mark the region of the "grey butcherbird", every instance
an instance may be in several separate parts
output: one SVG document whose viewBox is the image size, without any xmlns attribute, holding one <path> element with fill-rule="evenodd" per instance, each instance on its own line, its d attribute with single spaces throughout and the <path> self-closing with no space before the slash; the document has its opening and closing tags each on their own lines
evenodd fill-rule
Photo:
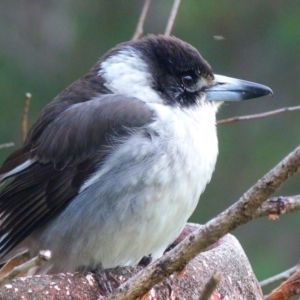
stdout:
<svg viewBox="0 0 300 300">
<path fill-rule="evenodd" d="M 222 101 L 234 101 L 255 98 L 273 93 L 267 86 L 213 74 L 212 69 L 194 47 L 176 38 L 151 35 L 142 39 L 121 44 L 112 49 L 101 58 L 89 73 L 69 86 L 44 108 L 29 133 L 24 145 L 8 157 L 0 169 L 0 181 L 14 178 L 0 193 L 1 234 L 0 251 L 3 261 L 26 248 L 30 248 L 30 255 L 34 256 L 40 248 L 52 250 L 53 259 L 38 269 L 36 273 L 71 271 L 84 267 L 92 268 L 96 266 L 107 268 L 137 264 L 143 256 L 151 255 L 155 259 L 161 256 L 166 248 L 177 237 L 198 203 L 199 197 L 212 176 L 218 153 L 218 145 L 215 123 L 215 115 Z"/>
</svg>

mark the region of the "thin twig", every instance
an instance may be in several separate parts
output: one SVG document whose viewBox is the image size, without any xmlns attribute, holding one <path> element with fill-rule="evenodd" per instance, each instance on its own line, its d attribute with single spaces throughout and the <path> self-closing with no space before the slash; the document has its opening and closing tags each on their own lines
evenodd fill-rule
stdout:
<svg viewBox="0 0 300 300">
<path fill-rule="evenodd" d="M 133 42 L 134 41 L 140 38 L 140 37 L 143 33 L 143 28 L 150 4 L 151 0 L 145 0 L 140 17 L 134 34 L 132 38 Z"/>
<path fill-rule="evenodd" d="M 295 266 L 291 268 L 274 276 L 271 277 L 260 282 L 259 283 L 261 287 L 264 287 L 277 281 L 280 281 L 285 280 L 291 276 L 299 267 L 300 266 Z"/>
<path fill-rule="evenodd" d="M 28 113 L 29 109 L 30 101 L 32 97 L 33 96 L 29 93 L 26 93 L 25 96 L 23 111 L 22 115 L 21 126 L 21 136 L 22 142 L 24 142 L 26 138 L 27 134 L 28 126 Z"/>
<path fill-rule="evenodd" d="M 300 168 L 300 146 L 299 146 L 248 190 L 236 203 L 211 220 L 198 230 L 191 234 L 186 238 L 177 246 L 162 257 L 155 261 L 115 290 L 108 298 L 116 300 L 127 299 L 135 299 L 148 291 L 156 284 L 160 282 L 171 274 L 180 269 L 199 253 L 218 240 L 227 233 L 248 222 L 253 219 L 256 211 L 259 206 L 270 197 L 271 194 L 278 190 L 287 179 L 295 174 Z"/>
<path fill-rule="evenodd" d="M 287 280 L 282 283 L 276 288 L 268 295 L 263 299 L 267 300 L 287 300 L 296 295 L 300 295 L 300 269 L 298 268 Z"/>
<path fill-rule="evenodd" d="M 3 267 L 1 267 L 0 272 L 0 278 L 4 277 L 7 274 L 15 267 L 20 265 L 26 262 L 30 259 L 29 251 L 26 251 L 20 254 L 7 261 Z"/>
<path fill-rule="evenodd" d="M 47 250 L 44 250 L 39 252 L 38 256 L 37 256 L 26 262 L 14 268 L 7 274 L 2 278 L 0 280 L 0 288 L 1 288 L 12 280 L 17 277 L 21 274 L 23 274 L 27 272 L 34 267 L 39 266 L 45 262 L 51 259 L 51 251 Z"/>
<path fill-rule="evenodd" d="M 175 20 L 178 10 L 181 0 L 174 0 L 173 6 L 169 17 L 167 25 L 165 31 L 164 35 L 166 36 L 170 36 Z"/>
<path fill-rule="evenodd" d="M 13 142 L 9 142 L 9 143 L 0 144 L 0 149 L 2 149 L 12 147 L 14 146 L 14 143 Z"/>
<path fill-rule="evenodd" d="M 217 125 L 232 123 L 242 121 L 244 121 L 256 119 L 263 118 L 275 115 L 286 112 L 297 111 L 295 110 L 300 110 L 300 106 L 295 106 L 293 107 L 287 107 L 263 113 L 251 115 L 239 116 L 234 117 L 217 121 Z"/>
<path fill-rule="evenodd" d="M 221 273 L 217 272 L 210 277 L 210 278 L 205 285 L 201 294 L 199 300 L 209 300 L 210 298 L 210 297 L 216 288 L 221 279 Z"/>
</svg>

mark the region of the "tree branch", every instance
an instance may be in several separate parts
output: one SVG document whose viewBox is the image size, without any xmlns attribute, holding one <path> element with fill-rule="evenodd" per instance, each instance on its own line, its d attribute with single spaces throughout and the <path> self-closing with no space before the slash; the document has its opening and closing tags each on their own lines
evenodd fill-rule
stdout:
<svg viewBox="0 0 300 300">
<path fill-rule="evenodd" d="M 145 0 L 144 3 L 140 17 L 134 34 L 132 38 L 133 41 L 139 39 L 140 37 L 143 33 L 143 26 L 147 15 L 151 0 Z"/>
<path fill-rule="evenodd" d="M 23 111 L 22 115 L 21 126 L 21 138 L 22 142 L 24 142 L 26 138 L 28 129 L 28 115 L 29 107 L 32 96 L 30 93 L 26 93 L 25 96 Z"/>
<path fill-rule="evenodd" d="M 300 106 L 295 106 L 293 107 L 287 107 L 263 113 L 251 115 L 242 116 L 238 116 L 230 118 L 217 121 L 217 125 L 219 125 L 237 122 L 242 121 L 244 121 L 256 119 L 263 118 L 275 115 L 286 112 L 297 111 L 295 110 L 300 110 Z"/>
<path fill-rule="evenodd" d="M 265 300 L 287 300 L 291 298 L 292 296 L 299 295 L 300 293 L 300 268 L 298 268 L 291 276 L 278 287 L 272 291 L 269 295 L 265 297 Z"/>
<path fill-rule="evenodd" d="M 298 147 L 263 177 L 242 196 L 239 201 L 234 204 L 216 217 L 205 224 L 202 228 L 191 234 L 186 238 L 175 248 L 161 258 L 151 264 L 141 272 L 129 280 L 114 291 L 108 299 L 120 300 L 123 299 L 135 299 L 150 290 L 154 285 L 163 280 L 168 276 L 181 268 L 200 252 L 218 240 L 218 239 L 239 226 L 246 223 L 254 218 L 257 208 L 272 194 L 279 189 L 284 182 L 298 171 L 300 167 L 300 147 Z"/>
<path fill-rule="evenodd" d="M 14 257 L 8 261 L 1 267 L 0 272 L 0 279 L 2 278 L 10 272 L 13 268 L 22 264 L 26 262 L 30 259 L 29 251 L 26 251 Z"/>
<path fill-rule="evenodd" d="M 221 273 L 217 272 L 213 274 L 207 282 L 204 287 L 201 295 L 199 299 L 200 300 L 209 300 L 211 295 L 212 295 L 217 286 L 220 281 L 222 276 Z"/>
<path fill-rule="evenodd" d="M 264 287 L 277 281 L 280 281 L 288 279 L 299 267 L 299 265 L 297 265 L 276 275 L 264 280 L 259 283 L 261 287 Z"/>
<path fill-rule="evenodd" d="M 12 147 L 14 146 L 14 143 L 12 142 L 8 142 L 10 143 L 0 144 L 0 149 L 2 149 Z"/>
<path fill-rule="evenodd" d="M 2 278 L 0 280 L 0 288 L 1 288 L 6 284 L 10 282 L 13 279 L 17 277 L 22 274 L 26 274 L 28 271 L 34 267 L 39 266 L 45 262 L 46 261 L 50 260 L 51 256 L 51 252 L 48 250 L 44 250 L 46 251 L 40 251 L 38 255 L 30 260 L 20 265 L 15 267 L 8 273 Z"/>
<path fill-rule="evenodd" d="M 178 10 L 181 0 L 174 0 L 172 9 L 168 20 L 164 35 L 166 36 L 170 36 L 175 20 Z"/>
</svg>

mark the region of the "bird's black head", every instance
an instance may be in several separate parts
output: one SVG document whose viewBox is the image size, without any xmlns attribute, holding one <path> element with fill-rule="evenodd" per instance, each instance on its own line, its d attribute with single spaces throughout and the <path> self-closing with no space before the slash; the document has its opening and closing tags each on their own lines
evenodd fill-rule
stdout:
<svg viewBox="0 0 300 300">
<path fill-rule="evenodd" d="M 151 35 L 135 43 L 135 48 L 141 52 L 147 61 L 153 77 L 153 88 L 160 93 L 163 99 L 171 105 L 175 105 L 179 103 L 182 106 L 187 106 L 195 103 L 199 97 L 201 92 L 213 78 L 213 73 L 209 64 L 205 61 L 194 47 L 177 38 L 173 37 L 157 36 Z"/>
<path fill-rule="evenodd" d="M 104 84 L 111 92 L 139 98 L 141 100 L 150 103 L 157 103 L 180 107 L 192 107 L 200 103 L 216 103 L 217 105 L 223 101 L 235 101 L 260 97 L 273 92 L 267 87 L 262 85 L 241 80 L 213 74 L 212 69 L 195 48 L 179 39 L 172 37 L 150 35 L 139 40 L 127 42 L 119 45 L 111 50 L 103 56 L 98 65 L 99 69 L 98 74 Z"/>
<path fill-rule="evenodd" d="M 127 94 L 131 91 L 133 97 L 135 92 L 137 97 L 143 99 L 147 98 L 147 90 L 152 89 L 152 94 L 156 93 L 156 96 L 151 99 L 148 90 L 149 100 L 146 102 L 159 102 L 158 97 L 165 104 L 177 106 L 189 106 L 195 104 L 200 97 L 203 89 L 211 84 L 213 77 L 212 69 L 195 48 L 179 39 L 174 37 L 167 37 L 160 35 L 150 35 L 139 40 L 121 44 L 106 54 L 102 61 L 100 73 L 106 78 L 107 85 L 114 91 Z M 139 86 L 142 90 L 143 98 L 139 97 Z M 117 77 L 112 77 L 113 73 Z M 112 81 L 118 80 L 118 82 Z"/>
</svg>

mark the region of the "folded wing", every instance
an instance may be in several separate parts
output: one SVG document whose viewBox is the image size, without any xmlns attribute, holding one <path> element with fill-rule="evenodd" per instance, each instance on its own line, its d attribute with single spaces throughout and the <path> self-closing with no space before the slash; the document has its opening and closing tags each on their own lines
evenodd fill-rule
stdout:
<svg viewBox="0 0 300 300">
<path fill-rule="evenodd" d="M 0 192 L 0 208 L 1 220 L 0 231 L 0 257 L 2 257 L 39 227 L 64 209 L 79 192 L 84 183 L 95 171 L 100 165 L 105 163 L 105 159 L 122 140 L 134 130 L 141 128 L 153 121 L 153 112 L 140 100 L 119 95 L 106 95 L 81 103 L 73 104 L 48 122 L 37 122 L 31 130 L 28 138 L 23 147 L 16 151 L 5 161 L 0 169 L 0 183 L 11 177 L 15 178 Z"/>
</svg>

